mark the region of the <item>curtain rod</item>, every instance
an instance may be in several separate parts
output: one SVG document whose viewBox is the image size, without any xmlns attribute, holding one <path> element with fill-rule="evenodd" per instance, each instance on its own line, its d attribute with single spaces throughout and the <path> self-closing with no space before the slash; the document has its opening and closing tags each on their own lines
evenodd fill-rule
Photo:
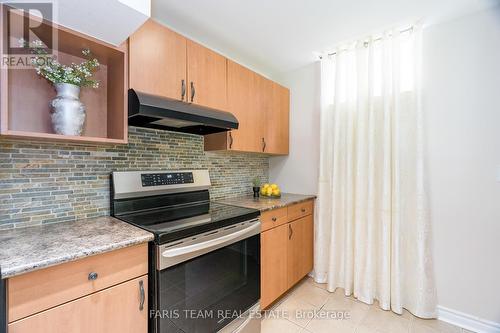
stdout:
<svg viewBox="0 0 500 333">
<path fill-rule="evenodd" d="M 410 31 L 410 32 L 413 31 L 414 27 L 413 25 L 405 29 L 399 31 L 400 33 L 404 33 Z M 379 37 L 377 38 L 372 40 L 372 42 L 375 42 L 383 39 L 383 37 Z M 325 55 L 330 56 L 335 55 L 338 53 L 336 52 L 331 52 L 333 53 L 328 53 Z M 323 55 L 319 55 L 319 59 L 322 59 L 323 57 Z M 365 41 L 365 46 L 367 46 L 368 41 Z"/>
</svg>

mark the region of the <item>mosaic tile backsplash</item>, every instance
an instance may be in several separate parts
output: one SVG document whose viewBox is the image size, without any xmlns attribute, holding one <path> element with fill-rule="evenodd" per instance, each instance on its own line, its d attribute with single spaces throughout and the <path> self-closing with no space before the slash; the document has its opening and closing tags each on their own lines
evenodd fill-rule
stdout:
<svg viewBox="0 0 500 333">
<path fill-rule="evenodd" d="M 202 136 L 133 127 L 129 127 L 129 143 L 125 145 L 102 145 L 36 142 L 0 139 L 0 229 L 23 227 L 38 224 L 70 221 L 78 219 L 109 215 L 110 195 L 110 171 L 139 170 L 198 169 L 209 169 L 212 186 L 210 193 L 212 199 L 230 198 L 252 193 L 251 182 L 257 175 L 263 182 L 268 180 L 269 158 L 263 155 L 228 152 L 204 152 Z"/>
</svg>

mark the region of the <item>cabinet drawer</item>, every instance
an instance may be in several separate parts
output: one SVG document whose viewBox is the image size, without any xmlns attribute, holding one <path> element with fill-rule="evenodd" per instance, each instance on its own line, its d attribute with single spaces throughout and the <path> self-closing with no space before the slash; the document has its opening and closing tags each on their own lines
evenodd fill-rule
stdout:
<svg viewBox="0 0 500 333">
<path fill-rule="evenodd" d="M 261 223 L 261 231 L 264 231 L 283 224 L 287 222 L 288 222 L 287 215 L 287 209 L 288 208 L 284 207 L 263 212 L 260 217 Z"/>
<path fill-rule="evenodd" d="M 120 333 L 125 332 L 146 333 L 148 328 L 148 312 L 147 295 L 148 279 L 146 275 L 98 292 L 47 310 L 9 324 L 8 328 L 10 333 L 51 333 L 55 332 L 74 333 L 80 332 L 105 333 Z"/>
<path fill-rule="evenodd" d="M 89 294 L 148 273 L 148 249 L 147 244 L 139 245 L 81 259 L 10 278 L 7 282 L 8 292 L 8 322 L 12 322 L 30 315 Z M 92 273 L 97 273 L 95 280 L 88 277 Z"/>
<path fill-rule="evenodd" d="M 288 209 L 288 221 L 292 221 L 305 216 L 310 215 L 313 213 L 313 200 L 310 200 L 303 202 L 289 206 Z"/>
</svg>

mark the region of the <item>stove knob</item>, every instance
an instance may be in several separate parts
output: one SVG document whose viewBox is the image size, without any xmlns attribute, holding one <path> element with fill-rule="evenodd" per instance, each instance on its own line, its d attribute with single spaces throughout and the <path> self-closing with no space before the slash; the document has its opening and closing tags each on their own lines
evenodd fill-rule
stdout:
<svg viewBox="0 0 500 333">
<path fill-rule="evenodd" d="M 92 281 L 97 279 L 98 278 L 98 274 L 95 272 L 91 272 L 90 274 L 89 272 L 88 279 L 90 281 Z"/>
</svg>

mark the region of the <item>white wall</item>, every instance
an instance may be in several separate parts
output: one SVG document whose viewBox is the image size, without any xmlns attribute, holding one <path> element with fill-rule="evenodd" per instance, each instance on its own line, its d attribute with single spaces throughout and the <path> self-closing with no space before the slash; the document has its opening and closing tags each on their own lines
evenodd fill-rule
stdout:
<svg viewBox="0 0 500 333">
<path fill-rule="evenodd" d="M 319 63 L 313 63 L 283 76 L 279 81 L 290 89 L 291 98 L 290 107 L 290 151 L 288 157 L 270 157 L 270 180 L 280 185 L 282 192 L 308 194 L 317 194 L 317 187 L 319 156 L 319 116 L 320 70 Z"/>
<path fill-rule="evenodd" d="M 424 35 L 424 109 L 426 121 L 427 140 L 426 144 L 431 212 L 434 232 L 434 247 L 436 274 L 439 302 L 441 306 L 495 322 L 500 322 L 500 184 L 497 180 L 500 172 L 500 7 L 471 15 L 425 28 Z M 299 193 L 316 193 L 317 181 L 319 110 L 318 106 L 319 86 L 319 72 L 315 63 L 284 76 L 283 83 L 291 88 L 291 126 L 290 157 L 272 158 L 270 165 L 270 179 L 281 184 L 284 191 Z"/>
<path fill-rule="evenodd" d="M 434 233 L 435 262 L 439 305 L 500 323 L 500 184 L 497 180 L 500 169 L 500 6 L 490 10 L 429 27 L 424 32 L 423 76 L 424 100 L 427 134 L 427 154 L 431 211 Z"/>
</svg>

